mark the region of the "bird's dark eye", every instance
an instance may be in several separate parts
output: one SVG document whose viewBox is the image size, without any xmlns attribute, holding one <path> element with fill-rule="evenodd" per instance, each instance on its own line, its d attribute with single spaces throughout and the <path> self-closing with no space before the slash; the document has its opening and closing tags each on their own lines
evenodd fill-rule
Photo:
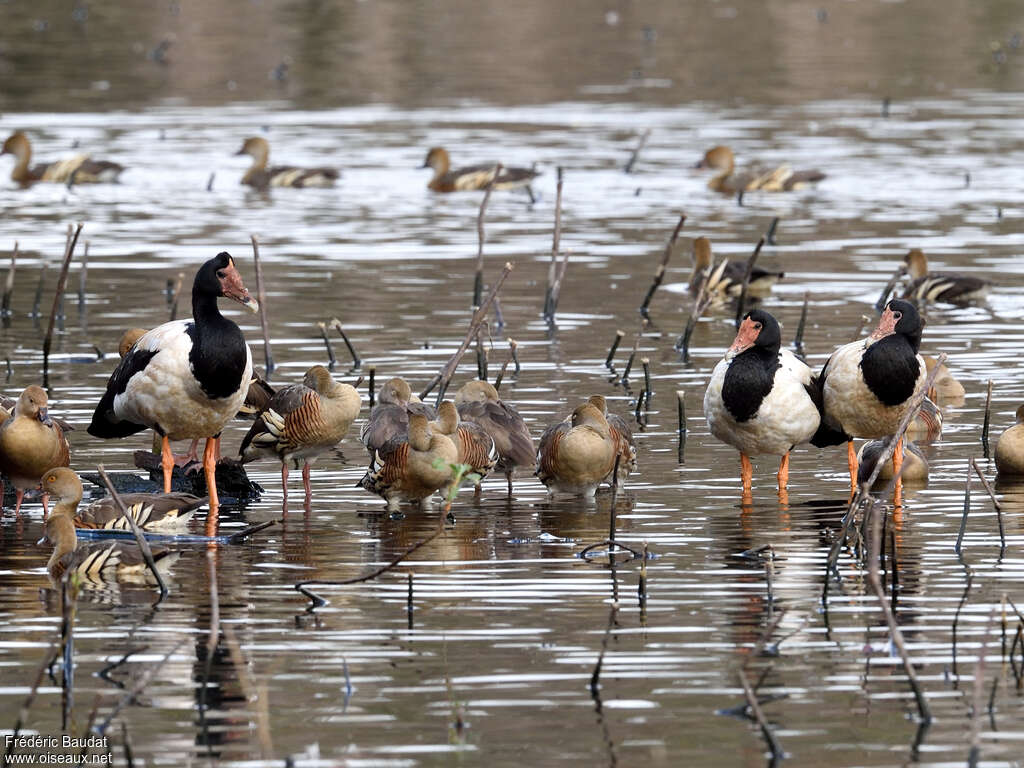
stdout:
<svg viewBox="0 0 1024 768">
<path fill-rule="evenodd" d="M 902 318 L 902 313 L 898 311 L 893 313 L 893 317 L 898 320 Z"/>
<path fill-rule="evenodd" d="M 216 274 L 218 278 L 222 279 L 225 278 L 226 274 L 224 270 L 218 270 Z"/>
<path fill-rule="evenodd" d="M 760 323 L 755 323 L 754 327 L 756 331 L 757 330 L 761 330 L 762 328 L 762 324 Z"/>
</svg>

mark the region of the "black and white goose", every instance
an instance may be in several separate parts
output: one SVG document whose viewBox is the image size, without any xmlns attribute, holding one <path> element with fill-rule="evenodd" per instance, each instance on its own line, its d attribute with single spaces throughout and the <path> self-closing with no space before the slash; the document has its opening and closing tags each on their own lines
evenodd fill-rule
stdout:
<svg viewBox="0 0 1024 768">
<path fill-rule="evenodd" d="M 766 454 L 782 457 L 777 477 L 780 494 L 785 490 L 788 480 L 789 453 L 793 447 L 810 439 L 819 428 L 820 413 L 813 397 L 814 377 L 810 368 L 787 350 L 781 349 L 781 334 L 779 324 L 772 315 L 761 310 L 753 310 L 745 315 L 733 343 L 713 372 L 704 397 L 704 412 L 712 434 L 740 451 L 743 489 L 746 494 L 750 492 L 752 475 L 751 456 Z"/>
<path fill-rule="evenodd" d="M 219 454 L 219 436 L 226 423 L 240 410 L 246 396 L 252 372 L 251 353 L 238 326 L 220 313 L 216 300 L 222 296 L 238 302 L 255 312 L 259 306 L 246 289 L 230 255 L 224 251 L 202 265 L 196 274 L 192 293 L 193 319 L 168 322 L 143 334 L 113 372 L 88 428 L 89 434 L 102 438 L 125 437 L 151 427 L 161 436 L 164 491 L 169 492 L 174 459 L 170 447 L 170 440 L 206 438 L 203 461 L 212 512 L 218 505 L 215 480 L 216 458 Z"/>
<path fill-rule="evenodd" d="M 927 376 L 925 362 L 918 352 L 923 330 L 921 317 L 912 303 L 894 298 L 886 306 L 875 330 L 866 338 L 845 345 L 836 350 L 825 364 L 818 378 L 823 406 L 822 427 L 810 442 L 820 447 L 847 442 L 851 487 L 856 488 L 857 461 L 852 438 L 878 439 L 894 434 L 913 398 Z M 902 437 L 893 454 L 894 475 L 899 472 L 903 459 Z"/>
</svg>

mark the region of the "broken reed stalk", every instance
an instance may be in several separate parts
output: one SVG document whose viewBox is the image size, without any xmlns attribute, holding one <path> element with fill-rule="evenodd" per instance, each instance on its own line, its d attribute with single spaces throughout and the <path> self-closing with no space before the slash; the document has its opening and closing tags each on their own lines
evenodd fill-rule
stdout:
<svg viewBox="0 0 1024 768">
<path fill-rule="evenodd" d="M 622 376 L 620 380 L 620 384 L 625 387 L 628 385 L 628 380 L 638 349 L 641 337 L 646 326 L 647 322 L 645 317 L 642 321 L 641 328 L 635 337 L 633 347 L 629 356 Z"/>
<path fill-rule="evenodd" d="M 780 219 L 779 217 L 774 217 L 771 222 L 769 227 L 765 235 L 765 240 L 768 245 L 777 245 L 775 236 Z"/>
<path fill-rule="evenodd" d="M 553 317 L 552 298 L 557 269 L 557 262 L 560 245 L 561 223 L 561 211 L 563 184 L 563 169 L 560 165 L 557 169 L 557 179 L 553 239 L 550 264 L 548 269 L 547 282 L 543 312 L 544 319 L 549 320 Z"/>
<path fill-rule="evenodd" d="M 1001 546 L 1001 555 L 1005 550 L 1006 546 L 1004 525 L 1002 515 L 1002 507 L 996 496 L 990 483 L 981 470 L 975 459 L 971 458 L 971 464 L 993 504 L 997 517 Z"/>
<path fill-rule="evenodd" d="M 795 337 L 794 336 L 793 346 L 798 352 L 802 352 L 804 345 L 803 340 L 808 312 L 809 292 L 804 292 L 803 303 Z"/>
<path fill-rule="evenodd" d="M 266 299 L 259 250 L 258 238 L 253 233 L 250 237 L 253 250 L 257 297 L 259 304 L 259 315 L 263 339 L 265 359 L 265 367 L 268 380 L 275 367 L 272 355 L 269 334 L 269 325 L 267 316 Z"/>
<path fill-rule="evenodd" d="M 176 319 L 176 316 L 184 280 L 184 273 L 180 271 L 175 279 L 173 290 L 171 295 L 170 312 L 169 319 L 172 321 Z"/>
<path fill-rule="evenodd" d="M 649 128 L 644 130 L 640 137 L 637 145 L 633 151 L 628 161 L 624 167 L 624 172 L 627 174 L 631 174 L 640 154 L 651 134 L 651 129 Z"/>
<path fill-rule="evenodd" d="M 964 591 L 958 604 L 951 627 L 951 643 L 952 673 L 954 677 L 959 678 L 957 659 L 957 635 L 960 616 L 963 608 L 968 598 L 973 582 L 974 571 L 967 567 L 967 577 Z"/>
<path fill-rule="evenodd" d="M 685 405 L 685 390 L 676 390 L 677 403 L 678 431 L 679 444 L 678 449 L 678 460 L 680 464 L 684 463 L 685 447 L 687 432 Z"/>
<path fill-rule="evenodd" d="M 975 768 L 979 762 L 981 746 L 981 726 L 982 702 L 986 664 L 986 653 L 994 618 L 994 609 L 990 614 L 985 633 L 979 650 L 975 668 L 973 684 L 973 703 L 971 709 L 971 743 L 968 756 L 968 767 Z"/>
<path fill-rule="evenodd" d="M 484 224 L 487 206 L 495 183 L 503 168 L 499 161 L 494 170 L 494 174 L 485 189 L 478 213 L 477 221 L 478 246 L 472 305 L 473 309 L 479 306 L 483 293 L 484 247 L 486 241 Z"/>
<path fill-rule="evenodd" d="M 785 754 L 773 731 L 765 718 L 744 670 L 740 668 L 737 672 L 751 714 L 759 726 L 772 754 L 773 762 L 783 759 Z"/>
<path fill-rule="evenodd" d="M 503 363 L 494 382 L 495 391 L 499 389 L 509 365 L 513 360 L 515 356 L 515 351 L 518 344 L 514 339 L 509 339 L 510 350 L 509 355 Z"/>
<path fill-rule="evenodd" d="M 896 284 L 906 273 L 906 265 L 900 265 L 896 270 L 887 283 L 875 304 L 875 309 L 879 312 L 883 311 L 887 303 L 889 295 L 893 290 Z"/>
<path fill-rule="evenodd" d="M 2 764 L 6 766 L 10 764 L 19 732 L 23 726 L 34 703 L 37 693 L 47 669 L 53 664 L 59 652 L 59 642 L 54 638 L 38 669 L 32 685 L 21 707 L 3 756 Z"/>
<path fill-rule="evenodd" d="M 988 440 L 990 426 L 991 414 L 991 401 L 993 382 L 989 379 L 987 385 L 987 390 L 983 424 L 981 439 L 985 459 L 990 458 L 989 438 Z"/>
<path fill-rule="evenodd" d="M 505 325 L 500 299 L 496 297 L 493 303 L 493 307 L 495 316 L 495 324 L 500 333 L 501 329 L 503 329 Z"/>
<path fill-rule="evenodd" d="M 521 365 L 519 360 L 517 351 L 518 343 L 514 341 L 510 340 L 511 352 L 512 358 L 515 366 L 514 375 L 517 376 L 521 373 Z"/>
<path fill-rule="evenodd" d="M 700 318 L 710 305 L 712 301 L 712 295 L 708 288 L 708 275 L 703 275 L 694 303 L 694 308 L 689 317 L 685 329 L 676 343 L 675 347 L 681 354 L 684 362 L 689 362 L 689 347 L 692 335 Z"/>
<path fill-rule="evenodd" d="M 39 277 L 36 288 L 31 315 L 34 318 L 39 318 L 43 290 L 48 264 L 45 262 L 41 265 Z"/>
<path fill-rule="evenodd" d="M 375 365 L 369 365 L 368 387 L 369 407 L 372 411 L 375 403 Z"/>
<path fill-rule="evenodd" d="M 567 269 L 569 261 L 570 251 L 566 250 L 563 254 L 562 262 L 559 267 L 558 274 L 553 285 L 551 300 L 551 313 L 549 319 L 549 323 L 554 323 L 557 312 L 557 308 L 560 297 L 560 293 Z"/>
<path fill-rule="evenodd" d="M 420 398 L 424 399 L 436 386 L 440 385 L 437 401 L 437 405 L 441 402 L 448 385 L 458 365 L 475 335 L 485 319 L 488 309 L 514 266 L 511 262 L 507 262 L 487 297 L 474 313 L 467 333 L 459 347 L 441 370 L 420 394 Z"/>
<path fill-rule="evenodd" d="M 407 593 L 407 625 L 409 630 L 413 630 L 414 594 L 414 574 L 412 570 L 407 573 L 408 588 Z"/>
<path fill-rule="evenodd" d="M 113 720 L 124 707 L 134 702 L 156 674 L 170 658 L 190 637 L 183 637 L 163 656 L 161 660 L 151 666 L 138 680 L 133 688 L 124 695 L 115 705 L 107 715 L 103 722 L 93 727 L 92 732 L 102 737 Z"/>
<path fill-rule="evenodd" d="M 85 302 L 89 253 L 90 241 L 86 240 L 84 243 L 84 247 L 80 272 L 79 271 L 78 302 L 80 311 L 84 306 Z"/>
<path fill-rule="evenodd" d="M 649 311 L 649 305 L 656 291 L 662 282 L 667 268 L 668 263 L 673 252 L 680 233 L 686 219 L 686 215 L 682 213 L 669 240 L 664 249 L 661 260 L 656 270 L 651 284 L 641 304 L 639 311 L 642 315 L 647 316 Z"/>
<path fill-rule="evenodd" d="M 863 314 L 860 319 L 859 323 L 850 341 L 855 341 L 859 339 L 864 328 L 872 322 L 871 318 Z"/>
<path fill-rule="evenodd" d="M 273 746 L 270 731 L 270 723 L 268 693 L 265 685 L 257 685 L 250 667 L 250 661 L 241 647 L 231 624 L 226 624 L 224 628 L 224 635 L 232 661 L 237 673 L 240 686 L 247 702 L 255 702 L 255 708 L 257 731 L 259 737 L 261 756 L 262 760 L 269 760 L 273 754 Z"/>
<path fill-rule="evenodd" d="M 6 277 L 2 300 L 2 304 L 0 304 L 0 314 L 6 318 L 11 314 L 10 307 L 11 298 L 13 290 L 17 256 L 19 251 L 19 244 L 16 240 L 11 255 L 11 262 Z"/>
<path fill-rule="evenodd" d="M 156 564 L 148 541 L 143 534 L 142 530 L 134 518 L 128 511 L 127 507 L 114 487 L 102 464 L 98 464 L 97 471 L 118 510 L 128 523 L 142 554 L 143 558 L 158 584 L 161 594 L 161 601 L 168 593 L 168 588 Z"/>
<path fill-rule="evenodd" d="M 211 172 L 206 185 L 206 191 L 208 192 L 212 191 L 216 174 L 215 172 Z"/>
<path fill-rule="evenodd" d="M 738 329 L 744 313 L 752 270 L 765 243 L 765 237 L 762 236 L 759 240 L 747 262 L 744 277 L 741 286 L 741 290 L 738 302 L 735 323 Z"/>
<path fill-rule="evenodd" d="M 74 695 L 74 625 L 77 591 L 77 586 L 72 587 L 71 578 L 73 570 L 69 569 L 64 573 L 60 583 L 61 622 L 60 626 L 62 654 L 62 732 L 67 733 L 72 719 Z"/>
<path fill-rule="evenodd" d="M 486 382 L 488 370 L 487 355 L 482 339 L 482 328 L 478 330 L 476 338 L 476 352 L 478 375 L 478 380 Z"/>
<path fill-rule="evenodd" d="M 362 361 L 353 346 L 344 330 L 340 321 L 337 317 L 331 320 L 331 325 L 337 330 L 350 354 L 353 361 L 353 367 L 357 369 L 361 366 Z"/>
<path fill-rule="evenodd" d="M 611 631 L 615 623 L 618 606 L 617 602 L 613 601 L 610 608 L 608 620 L 604 634 L 602 639 L 601 648 L 592 673 L 589 686 L 592 698 L 599 699 L 599 690 L 600 676 L 606 652 Z"/>
<path fill-rule="evenodd" d="M 640 574 L 638 582 L 638 598 L 641 615 L 641 621 L 645 621 L 646 615 L 647 591 L 647 562 L 649 555 L 648 541 L 644 540 L 642 548 L 642 556 Z"/>
<path fill-rule="evenodd" d="M 61 305 L 71 259 L 84 223 L 79 222 L 74 231 L 73 235 L 69 237 L 64 254 L 48 325 L 43 345 L 44 368 L 51 349 L 53 333 L 58 310 Z"/>
<path fill-rule="evenodd" d="M 605 365 L 608 368 L 613 369 L 613 358 L 625 334 L 622 330 L 617 330 L 615 339 L 614 339 L 606 358 Z"/>
<path fill-rule="evenodd" d="M 329 337 L 327 331 L 327 327 L 325 322 L 319 321 L 317 325 L 319 329 L 327 351 L 329 363 L 329 368 L 332 369 L 336 366 L 337 360 Z"/>
<path fill-rule="evenodd" d="M 965 487 L 963 511 L 954 550 L 959 556 L 961 553 L 962 541 L 965 534 L 966 526 L 971 504 L 971 461 L 969 460 L 967 465 L 967 469 L 965 479 Z"/>
<path fill-rule="evenodd" d="M 641 359 L 644 372 L 645 389 L 638 400 L 638 408 L 641 401 L 645 410 L 650 410 L 650 403 L 652 395 L 650 371 L 650 361 L 647 357 Z"/>
</svg>

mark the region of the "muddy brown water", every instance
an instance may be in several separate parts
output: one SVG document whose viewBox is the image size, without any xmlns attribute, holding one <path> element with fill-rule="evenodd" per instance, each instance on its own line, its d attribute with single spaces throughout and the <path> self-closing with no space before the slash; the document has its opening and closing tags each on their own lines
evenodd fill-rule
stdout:
<svg viewBox="0 0 1024 768">
<path fill-rule="evenodd" d="M 422 387 L 459 343 L 469 321 L 478 195 L 431 196 L 420 164 L 427 147 L 441 143 L 466 162 L 490 157 L 543 170 L 532 207 L 521 193 L 494 194 L 487 211 L 486 280 L 494 281 L 506 260 L 516 265 L 500 296 L 506 327 L 492 327 L 491 378 L 516 338 L 523 369 L 501 388 L 535 434 L 594 392 L 628 418 L 643 380 L 636 364 L 627 391 L 612 382 L 603 360 L 617 328 L 627 332 L 615 362 L 620 374 L 639 327 L 637 309 L 679 212 L 689 217 L 638 351 L 651 360 L 653 402 L 638 436 L 640 468 L 615 500 L 619 540 L 649 550 L 646 612 L 637 601 L 640 561 L 581 560 L 580 550 L 607 537 L 612 498 L 550 500 L 533 477 L 520 477 L 509 500 L 501 478 L 486 481 L 479 501 L 465 490 L 452 507 L 457 521 L 395 570 L 367 584 L 317 589 L 329 603 L 316 608 L 292 587 L 298 580 L 351 578 L 393 558 L 437 528 L 438 506 L 394 518 L 356 485 L 366 461 L 355 431 L 313 470 L 313 509 L 304 514 L 295 473 L 286 521 L 242 545 L 182 545 L 167 601 L 131 585 L 80 599 L 75 625 L 74 734 L 82 734 L 95 706 L 100 719 L 172 650 L 133 705 L 120 712 L 137 759 L 177 765 L 209 759 L 257 764 L 428 766 L 494 764 L 762 765 L 769 759 L 757 726 L 734 712 L 744 702 L 736 671 L 749 660 L 767 716 L 792 765 L 959 765 L 967 762 L 978 655 L 986 647 L 980 743 L 984 765 L 1019 766 L 1024 749 L 1024 706 L 1001 646 L 1001 598 L 1024 607 L 1024 486 L 1000 481 L 1008 546 L 1001 556 L 992 506 L 975 481 L 962 559 L 954 551 L 969 457 L 994 476 L 980 444 L 986 380 L 993 379 L 992 439 L 1010 423 L 1022 397 L 1024 195 L 1017 180 L 1024 155 L 1015 5 L 945 3 L 942 19 L 910 4 L 794 6 L 711 3 L 682 20 L 670 7 L 574 8 L 544 20 L 537 8 L 466 15 L 457 68 L 435 51 L 437 29 L 393 3 L 358 3 L 351 24 L 297 4 L 252 4 L 246 22 L 279 35 L 242 68 L 238 30 L 217 3 L 206 19 L 184 5 L 166 16 L 91 8 L 83 30 L 56 8 L 1 7 L 8 21 L 52 40 L 3 32 L 2 73 L 31 72 L 3 87 L 0 131 L 30 129 L 39 159 L 68 153 L 76 142 L 129 166 L 118 186 L 16 189 L 0 159 L 0 261 L 16 239 L 21 244 L 11 322 L 0 329 L 0 351 L 11 360 L 6 394 L 40 381 L 42 328 L 30 315 L 41 264 L 48 264 L 43 307 L 49 309 L 66 223 L 83 220 L 90 251 L 85 304 L 79 309 L 77 262 L 50 370 L 52 410 L 83 427 L 71 435 L 75 469 L 127 469 L 146 437 L 100 443 L 83 430 L 113 366 L 120 331 L 167 320 L 166 282 L 226 248 L 254 287 L 249 234 L 261 237 L 277 383 L 291 382 L 326 355 L 315 323 L 340 317 L 365 364 L 355 373 L 338 338 L 336 374 L 351 382 L 374 363 L 379 381 L 399 372 Z M 766 247 L 758 262 L 787 272 L 765 303 L 792 340 L 805 292 L 811 297 L 805 343 L 812 366 L 853 335 L 907 248 L 923 247 L 935 268 L 968 271 L 996 282 L 986 302 L 972 307 L 929 306 L 923 351 L 947 354 L 968 395 L 947 409 L 942 440 L 926 448 L 933 468 L 928 486 L 908 488 L 894 527 L 900 565 L 895 608 L 936 721 L 919 731 L 912 696 L 863 573 L 845 551 L 824 610 L 823 569 L 849 490 L 841 449 L 795 451 L 787 504 L 775 495 L 773 461 L 756 460 L 753 503 L 741 504 L 737 453 L 710 437 L 700 409 L 706 378 L 733 336 L 732 307 L 715 308 L 697 327 L 688 364 L 672 349 L 691 308 L 685 292 L 690 238 L 709 235 L 718 254 L 742 259 L 778 215 L 778 245 Z M 0 520 L 0 727 L 10 729 L 61 621 L 40 549 L 41 507 Z M 691 165 L 710 144 L 729 141 L 742 159 L 822 166 L 830 176 L 815 190 L 782 197 L 715 198 Z M 345 174 L 337 189 L 252 193 L 237 185 L 246 163 L 231 156 L 245 136 L 264 132 L 279 162 L 338 164 Z M 555 330 L 539 317 L 550 251 L 556 166 L 565 167 L 563 246 L 572 254 Z M 249 465 L 265 497 L 223 516 L 225 530 L 282 516 L 277 465 Z M 809 36 L 827 65 L 808 53 L 727 58 L 722 49 L 770 22 L 778 52 Z M 239 664 L 223 639 L 214 652 L 204 709 L 200 705 L 215 573 L 221 624 L 232 627 L 247 662 Z M 359 63 L 332 78 L 318 73 L 337 53 L 297 58 L 297 40 L 319 40 L 332 28 Z M 60 734 L 60 677 L 43 679 L 26 732 Z M 620 605 L 602 666 L 599 711 L 588 687 L 614 600 Z M 486 55 L 492 28 L 512 18 L 519 47 Z M 571 67 L 559 37 L 581 20 L 594 46 L 577 45 Z M 226 305 L 262 363 L 258 320 Z M 675 390 L 686 392 L 688 439 L 679 462 Z M 764 565 L 739 554 L 769 544 L 775 552 L 770 601 Z M 643 130 L 652 132 L 633 175 L 620 171 Z M 290 51 L 290 75 L 280 87 L 265 75 Z M 167 67 L 145 54 L 172 30 Z M 226 449 L 236 448 L 248 424 L 236 422 L 224 433 Z M 781 611 L 766 657 L 750 657 Z M 109 741 L 117 762 L 125 761 L 119 724 Z M 954 656 L 952 626 L 971 574 L 971 588 L 960 612 Z M 454 385 L 475 374 L 471 350 Z M 717 62 L 721 86 L 698 74 Z M 422 43 L 400 57 L 395 39 Z M 882 96 L 894 96 L 888 119 L 879 114 Z"/>
</svg>

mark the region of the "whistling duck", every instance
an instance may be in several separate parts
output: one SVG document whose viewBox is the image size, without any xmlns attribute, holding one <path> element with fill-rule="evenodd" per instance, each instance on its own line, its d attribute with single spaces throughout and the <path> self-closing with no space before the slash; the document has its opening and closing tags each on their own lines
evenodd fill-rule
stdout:
<svg viewBox="0 0 1024 768">
<path fill-rule="evenodd" d="M 274 455 L 280 460 L 284 503 L 287 504 L 287 482 L 290 463 L 297 469 L 301 466 L 304 490 L 308 501 L 311 497 L 310 468 L 320 455 L 337 445 L 345 435 L 360 410 L 361 398 L 353 386 L 333 380 L 328 369 L 316 364 L 307 371 L 301 384 L 290 385 L 277 391 L 244 438 L 240 448 L 240 456 L 244 464 L 263 456 Z"/>
<path fill-rule="evenodd" d="M 246 397 L 238 416 L 243 417 L 254 417 L 267 408 L 276 392 L 272 386 L 268 383 L 262 370 L 254 367 Z"/>
<path fill-rule="evenodd" d="M 873 439 L 885 437 L 895 433 L 916 392 L 927 376 L 925 362 L 918 353 L 924 325 L 914 305 L 900 298 L 887 303 L 876 328 L 867 338 L 852 342 L 837 349 L 825 364 L 818 378 L 823 407 L 822 427 L 811 442 L 820 447 L 847 442 L 851 487 L 856 487 L 857 463 L 853 445 L 853 437 Z M 894 473 L 898 473 L 903 460 L 902 435 L 893 454 Z"/>
<path fill-rule="evenodd" d="M 21 394 L 11 413 L 0 426 L 0 471 L 6 474 L 16 489 L 16 515 L 20 510 L 25 491 L 39 486 L 39 478 L 48 468 L 70 465 L 69 445 L 60 424 L 49 416 L 47 393 L 40 387 L 33 385 L 25 389 Z M 42 500 L 45 515 L 47 508 L 47 497 L 44 492 Z M 0 481 L 0 501 L 3 497 L 3 485 Z"/>
<path fill-rule="evenodd" d="M 270 187 L 292 187 L 296 188 L 317 187 L 332 187 L 340 175 L 336 169 L 323 167 L 315 168 L 303 168 L 288 166 L 276 166 L 267 168 L 270 148 L 268 142 L 263 137 L 251 137 L 246 139 L 236 155 L 250 155 L 253 159 L 253 163 L 241 179 L 241 183 L 259 189 Z"/>
<path fill-rule="evenodd" d="M 421 412 L 408 414 L 408 437 L 395 437 L 375 452 L 370 468 L 357 485 L 385 499 L 389 510 L 395 511 L 402 500 L 419 503 L 450 483 L 452 478 L 451 465 L 458 463 L 458 449 L 450 438 L 431 429 L 426 414 Z"/>
<path fill-rule="evenodd" d="M 90 503 L 85 509 L 78 509 L 83 495 L 82 484 L 76 473 L 65 467 L 56 467 L 43 474 L 41 484 L 43 491 L 59 499 L 52 514 L 64 514 L 71 517 L 76 528 L 130 530 L 131 526 L 122 514 L 120 509 L 109 496 Z M 170 531 L 182 529 L 207 499 L 184 493 L 154 494 L 141 493 L 119 495 L 130 515 L 141 528 L 150 531 Z"/>
<path fill-rule="evenodd" d="M 908 438 L 904 446 L 904 462 L 901 479 L 913 483 L 923 483 L 928 480 L 929 472 L 929 464 L 926 457 L 916 443 Z M 875 440 L 865 443 L 857 454 L 858 466 L 857 483 L 862 484 L 868 481 L 886 445 L 886 440 Z M 893 474 L 892 463 L 888 462 L 880 468 L 877 480 L 884 481 L 892 480 Z"/>
<path fill-rule="evenodd" d="M 53 581 L 59 581 L 69 569 L 79 577 L 83 586 L 101 586 L 108 580 L 147 580 L 149 571 L 138 545 L 134 542 L 119 540 L 79 546 L 73 519 L 67 514 L 53 514 L 45 524 L 43 536 L 37 543 L 41 546 L 49 542 L 54 548 L 47 564 L 47 569 Z M 151 552 L 158 570 L 165 571 L 176 561 L 179 555 L 159 546 L 151 545 Z"/>
<path fill-rule="evenodd" d="M 533 467 L 535 451 L 529 430 L 520 414 L 512 407 L 501 400 L 495 387 L 486 381 L 473 380 L 462 386 L 455 396 L 455 403 L 462 421 L 479 425 L 493 439 L 499 455 L 497 470 L 506 476 L 510 497 L 512 493 L 512 477 L 517 467 Z"/>
<path fill-rule="evenodd" d="M 1024 475 L 1024 404 L 1017 409 L 1016 414 L 1017 423 L 1001 434 L 996 445 L 995 458 L 998 473 L 1002 475 Z"/>
<path fill-rule="evenodd" d="M 606 479 L 614 470 L 618 447 L 612 436 L 608 422 L 600 410 L 589 401 L 575 408 L 568 421 L 562 421 L 548 427 L 541 436 L 536 458 L 537 466 L 536 475 L 547 488 L 549 494 L 561 493 L 579 495 L 592 499 L 600 483 Z"/>
<path fill-rule="evenodd" d="M 713 371 L 704 398 L 704 411 L 712 435 L 740 451 L 743 493 L 750 493 L 752 476 L 751 456 L 765 454 L 781 457 L 777 478 L 779 493 L 785 492 L 788 480 L 789 454 L 793 447 L 809 440 L 820 425 L 820 412 L 812 396 L 814 376 L 810 368 L 787 350 L 781 348 L 781 329 L 775 317 L 761 310 L 752 310 L 744 316 L 734 341 Z"/>
<path fill-rule="evenodd" d="M 606 398 L 601 395 L 593 395 L 587 401 L 596 407 L 602 413 L 609 425 L 609 433 L 615 446 L 618 463 L 618 484 L 622 485 L 630 473 L 637 469 L 637 449 L 632 430 L 624 419 L 618 415 L 608 411 Z M 614 469 L 601 481 L 613 486 L 616 482 L 613 477 Z"/>
<path fill-rule="evenodd" d="M 459 413 L 454 402 L 446 400 L 440 403 L 437 410 L 437 420 L 430 423 L 431 428 L 449 437 L 456 446 L 458 453 L 458 463 L 468 465 L 471 472 L 478 476 L 475 486 L 476 493 L 480 493 L 480 483 L 495 466 L 498 460 L 498 452 L 493 438 L 479 425 L 470 422 L 460 423 Z M 447 489 L 442 489 L 442 495 L 447 495 Z"/>
<path fill-rule="evenodd" d="M 697 169 L 711 169 L 718 172 L 709 182 L 708 187 L 715 191 L 728 194 L 750 191 L 789 191 L 799 189 L 825 178 L 825 174 L 817 170 L 795 171 L 787 165 L 764 171 L 757 171 L 734 175 L 735 163 L 734 153 L 729 146 L 720 145 L 709 149 L 696 165 Z"/>
<path fill-rule="evenodd" d="M 706 237 L 700 237 L 694 240 L 693 249 L 694 264 L 689 283 L 689 288 L 692 295 L 696 296 L 700 291 L 701 286 L 706 284 L 706 290 L 710 295 L 722 298 L 729 296 L 739 296 L 742 291 L 742 283 L 747 270 L 745 262 L 724 259 L 712 269 L 713 258 L 710 240 Z M 784 276 L 783 272 L 769 271 L 756 266 L 751 271 L 751 275 L 748 285 L 748 297 L 763 298 L 769 295 L 775 283 Z"/>
<path fill-rule="evenodd" d="M 935 378 L 928 396 L 939 406 L 951 405 L 956 406 L 963 404 L 965 397 L 965 390 L 963 386 L 951 373 L 944 363 Z M 926 365 L 927 373 L 931 374 L 937 363 L 937 359 L 930 355 L 922 355 Z"/>
<path fill-rule="evenodd" d="M 98 438 L 126 437 L 150 427 L 161 435 L 164 491 L 169 492 L 174 461 L 169 440 L 207 438 L 203 461 L 212 512 L 219 506 L 214 475 L 220 434 L 226 423 L 238 412 L 246 396 L 252 369 L 251 352 L 238 325 L 221 314 L 216 300 L 223 295 L 257 312 L 258 303 L 249 295 L 230 255 L 224 251 L 202 265 L 196 273 L 192 293 L 193 319 L 168 322 L 153 329 L 139 339 L 111 375 L 106 391 L 95 410 L 88 432 Z"/>
<path fill-rule="evenodd" d="M 931 399 L 925 396 L 917 415 L 911 421 L 906 431 L 907 439 L 921 442 L 930 443 L 939 439 L 942 433 L 943 421 L 942 412 Z"/>
<path fill-rule="evenodd" d="M 15 156 L 16 162 L 10 178 L 19 184 L 26 185 L 38 181 L 60 183 L 99 183 L 116 182 L 124 167 L 114 162 L 91 160 L 88 154 L 81 154 L 50 164 L 43 164 L 30 167 L 32 150 L 29 140 L 24 133 L 17 131 L 5 140 L 0 155 L 9 154 Z"/>
<path fill-rule="evenodd" d="M 927 259 L 922 250 L 916 248 L 909 251 L 904 259 L 908 274 L 911 280 L 904 293 L 904 297 L 921 302 L 944 302 L 958 304 L 964 304 L 984 296 L 992 283 L 988 281 L 974 276 L 954 273 L 941 273 L 929 272 Z"/>
<path fill-rule="evenodd" d="M 362 426 L 360 432 L 360 440 L 372 458 L 378 450 L 393 439 L 406 436 L 409 412 L 423 413 L 429 419 L 436 419 L 436 412 L 434 408 L 419 401 L 418 397 L 412 394 L 409 384 L 399 376 L 386 381 L 378 393 L 378 401 Z"/>
<path fill-rule="evenodd" d="M 139 339 L 147 333 L 147 329 L 137 328 L 130 328 L 123 333 L 119 341 L 118 350 L 119 357 L 123 359 Z"/>
<path fill-rule="evenodd" d="M 503 166 L 500 174 L 494 181 L 496 163 L 482 164 L 450 170 L 450 158 L 448 152 L 439 146 L 429 150 L 422 167 L 433 169 L 434 174 L 427 187 L 436 192 L 447 192 L 485 189 L 493 179 L 493 189 L 506 190 L 524 188 L 533 200 L 532 181 L 540 174 L 533 169 L 529 169 Z"/>
</svg>

